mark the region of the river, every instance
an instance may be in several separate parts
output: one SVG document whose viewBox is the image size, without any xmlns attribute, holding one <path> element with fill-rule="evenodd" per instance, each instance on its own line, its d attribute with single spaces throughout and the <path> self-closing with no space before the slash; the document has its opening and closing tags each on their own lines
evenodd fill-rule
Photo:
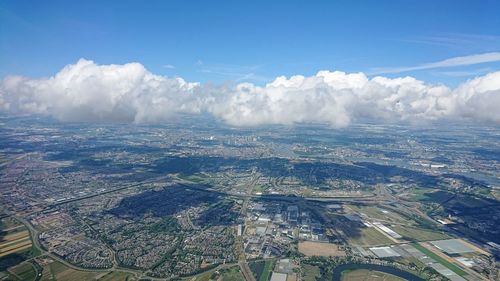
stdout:
<svg viewBox="0 0 500 281">
<path fill-rule="evenodd" d="M 410 273 L 393 267 L 374 264 L 364 264 L 350 263 L 348 264 L 344 264 L 339 266 L 334 269 L 333 274 L 333 281 L 341 281 L 342 272 L 348 270 L 364 269 L 378 271 L 391 274 L 406 280 L 411 281 L 425 281 L 425 280 L 417 276 Z"/>
</svg>

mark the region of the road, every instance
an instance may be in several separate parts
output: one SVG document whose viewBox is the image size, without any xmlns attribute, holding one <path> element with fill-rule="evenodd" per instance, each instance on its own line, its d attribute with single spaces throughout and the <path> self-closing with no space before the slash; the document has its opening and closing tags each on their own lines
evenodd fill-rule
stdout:
<svg viewBox="0 0 500 281">
<path fill-rule="evenodd" d="M 246 259 L 245 251 L 244 246 L 244 241 L 242 237 L 238 237 L 237 247 L 239 247 L 239 261 L 238 263 L 246 281 L 256 281 Z M 244 196 L 242 205 L 240 213 L 243 218 L 246 218 L 246 214 L 249 202 L 254 188 L 258 179 L 258 175 L 254 169 L 252 172 L 252 178 L 247 185 L 245 189 L 246 191 L 246 196 Z"/>
<path fill-rule="evenodd" d="M 116 192 L 122 190 L 140 186 L 148 183 L 152 183 L 167 179 L 171 179 L 171 176 L 161 176 L 149 180 L 141 181 L 142 182 L 132 184 L 117 188 L 108 190 L 101 192 L 87 195 L 71 199 L 65 200 L 48 205 L 47 208 L 48 208 L 64 204 L 71 202 L 74 202 L 90 198 L 101 196 L 101 195 Z"/>
</svg>

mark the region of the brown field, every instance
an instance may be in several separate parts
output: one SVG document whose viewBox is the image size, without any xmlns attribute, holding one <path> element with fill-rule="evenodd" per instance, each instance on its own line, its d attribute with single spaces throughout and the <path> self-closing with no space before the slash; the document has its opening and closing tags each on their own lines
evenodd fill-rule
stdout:
<svg viewBox="0 0 500 281">
<path fill-rule="evenodd" d="M 11 251 L 11 250 L 19 248 L 27 245 L 31 245 L 31 240 L 27 239 L 28 240 L 23 240 L 17 243 L 14 243 L 10 245 L 3 247 L 0 248 L 0 254 L 2 254 L 5 252 Z"/>
<path fill-rule="evenodd" d="M 460 242 L 471 248 L 475 250 L 475 251 L 487 256 L 491 256 L 492 255 L 488 252 L 487 252 L 473 244 L 472 244 L 469 242 L 462 239 L 459 239 Z"/>
<path fill-rule="evenodd" d="M 0 257 L 1 257 L 17 252 L 30 248 L 32 244 L 28 231 L 23 231 L 9 234 L 2 238 L 2 243 L 0 243 Z"/>
<path fill-rule="evenodd" d="M 299 251 L 307 256 L 345 256 L 345 252 L 341 250 L 339 250 L 337 245 L 335 244 L 309 241 L 299 242 Z"/>
<path fill-rule="evenodd" d="M 20 252 L 20 251 L 28 249 L 32 247 L 31 243 L 27 245 L 25 245 L 14 249 L 8 250 L 10 251 L 2 252 L 0 255 L 0 257 L 6 256 L 13 253 Z"/>
<path fill-rule="evenodd" d="M 31 237 L 28 236 L 24 237 L 20 239 L 15 240 L 6 242 L 4 243 L 0 243 L 0 249 L 3 249 L 11 245 L 12 245 L 23 242 L 27 240 L 30 240 L 30 238 Z"/>
<path fill-rule="evenodd" d="M 34 224 L 39 228 L 43 230 L 51 229 L 53 228 L 60 227 L 60 226 L 73 223 L 73 221 L 69 215 L 63 213 L 55 212 L 56 213 L 48 214 L 47 215 L 37 218 L 34 222 Z"/>
<path fill-rule="evenodd" d="M 1 239 L 4 241 L 11 241 L 21 239 L 29 236 L 29 231 L 25 230 L 27 231 L 23 231 L 12 234 L 7 235 Z"/>
<path fill-rule="evenodd" d="M 349 244 L 366 247 L 383 246 L 395 243 L 388 238 L 388 237 L 377 230 L 373 227 L 359 228 L 359 234 L 356 236 L 349 236 Z"/>
</svg>

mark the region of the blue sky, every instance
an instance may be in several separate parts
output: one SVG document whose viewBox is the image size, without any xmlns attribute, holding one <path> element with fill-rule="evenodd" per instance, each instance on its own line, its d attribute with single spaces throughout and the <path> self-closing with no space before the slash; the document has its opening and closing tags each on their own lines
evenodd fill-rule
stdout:
<svg viewBox="0 0 500 281">
<path fill-rule="evenodd" d="M 170 77 L 179 76 L 189 81 L 221 83 L 225 81 L 241 82 L 246 81 L 262 84 L 282 75 L 311 75 L 320 70 L 337 70 L 395 77 L 410 75 L 427 82 L 454 85 L 479 75 L 500 70 L 500 63 L 496 52 L 500 52 L 500 1 L 461 1 L 457 0 L 409 1 L 165 1 L 16 1 L 2 0 L 0 4 L 0 77 L 15 74 L 31 77 L 44 77 L 53 75 L 67 64 L 74 63 L 80 58 L 90 59 L 100 64 L 120 64 L 130 62 L 139 62 L 152 72 Z M 485 54 L 494 53 L 480 59 L 481 63 L 470 64 L 470 60 L 465 59 L 465 65 L 443 67 L 442 61 L 451 58 Z"/>
</svg>

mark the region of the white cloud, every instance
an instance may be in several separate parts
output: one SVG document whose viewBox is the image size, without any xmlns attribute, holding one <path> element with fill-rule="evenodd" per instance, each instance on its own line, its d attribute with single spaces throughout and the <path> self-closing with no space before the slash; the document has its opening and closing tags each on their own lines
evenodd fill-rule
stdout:
<svg viewBox="0 0 500 281">
<path fill-rule="evenodd" d="M 492 72 L 492 68 L 481 68 L 479 69 L 466 70 L 448 71 L 436 71 L 431 73 L 434 75 L 438 75 L 452 77 L 473 77 L 486 74 L 490 72 Z"/>
<path fill-rule="evenodd" d="M 232 86 L 218 86 L 189 83 L 180 78 L 170 78 L 153 74 L 137 63 L 121 65 L 98 65 L 91 61 L 81 59 L 75 64 L 67 66 L 50 79 L 32 79 L 16 76 L 7 77 L 0 82 L 0 109 L 4 111 L 45 114 L 67 121 L 161 122 L 170 118 L 177 113 L 209 113 L 229 124 L 241 126 L 254 126 L 264 124 L 292 124 L 298 122 L 326 122 L 335 127 L 345 127 L 353 121 L 368 118 L 382 122 L 417 121 L 465 118 L 480 121 L 500 122 L 500 72 L 491 73 L 466 82 L 454 89 L 439 85 L 430 85 L 410 77 L 392 79 L 380 76 L 369 79 L 364 73 L 352 73 L 321 71 L 312 76 L 279 77 L 264 86 L 259 86 L 249 83 L 242 83 Z"/>
<path fill-rule="evenodd" d="M 381 74 L 398 73 L 411 71 L 431 69 L 452 67 L 472 65 L 491 62 L 495 62 L 500 61 L 500 52 L 489 52 L 491 53 L 486 53 L 464 56 L 449 58 L 441 61 L 423 64 L 417 66 L 407 67 L 385 68 L 374 68 L 374 74 Z"/>
<path fill-rule="evenodd" d="M 123 65 L 104 65 L 100 66 L 91 61 L 81 59 L 76 64 L 67 66 L 51 78 L 35 80 L 16 76 L 4 78 L 0 87 L 0 95 L 3 102 L 2 107 L 11 111 L 17 111 L 52 115 L 59 119 L 72 121 L 85 120 L 140 122 L 161 120 L 179 111 L 196 112 L 198 107 L 189 103 L 195 99 L 190 98 L 194 89 L 198 87 L 198 83 L 188 83 L 179 78 L 171 79 L 149 73 L 140 63 L 131 63 Z"/>
<path fill-rule="evenodd" d="M 166 64 L 162 66 L 165 68 L 168 69 L 175 69 L 175 66 L 171 64 Z"/>
</svg>

